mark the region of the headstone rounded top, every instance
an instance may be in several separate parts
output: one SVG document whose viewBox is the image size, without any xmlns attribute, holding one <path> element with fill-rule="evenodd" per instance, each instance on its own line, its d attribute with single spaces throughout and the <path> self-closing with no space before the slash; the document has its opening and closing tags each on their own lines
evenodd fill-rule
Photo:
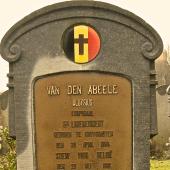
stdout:
<svg viewBox="0 0 170 170">
<path fill-rule="evenodd" d="M 132 13 L 128 11 L 107 3 L 95 1 L 67 1 L 65 2 L 59 3 L 52 5 L 46 7 L 36 11 L 26 17 L 13 26 L 6 34 L 2 40 L 0 46 L 0 52 L 3 58 L 9 62 L 14 62 L 18 60 L 22 52 L 19 46 L 15 42 L 26 33 L 36 28 L 45 24 L 53 22 L 59 20 L 75 18 L 86 18 L 84 17 L 90 18 L 107 20 L 107 21 L 119 23 L 132 29 L 140 34 L 145 37 L 148 41 L 145 42 L 141 48 L 143 56 L 150 60 L 154 60 L 161 55 L 163 48 L 163 44 L 161 39 L 157 32 L 148 24 L 144 20 Z M 65 11 L 64 15 L 63 15 L 62 11 Z"/>
</svg>

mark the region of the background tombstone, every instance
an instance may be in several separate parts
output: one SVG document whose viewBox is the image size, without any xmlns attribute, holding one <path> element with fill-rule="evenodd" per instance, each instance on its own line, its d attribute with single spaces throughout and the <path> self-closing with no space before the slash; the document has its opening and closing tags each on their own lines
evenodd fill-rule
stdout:
<svg viewBox="0 0 170 170">
<path fill-rule="evenodd" d="M 16 136 L 17 142 L 17 156 L 18 170 L 28 169 L 32 170 L 36 168 L 40 169 L 43 164 L 48 163 L 50 167 L 55 161 L 49 159 L 55 148 L 50 147 L 48 142 L 43 149 L 44 153 L 48 153 L 44 159 L 39 157 L 39 146 L 42 145 L 40 134 L 44 133 L 48 128 L 45 123 L 51 124 L 45 121 L 41 115 L 41 103 L 44 106 L 52 102 L 51 98 L 47 99 L 43 90 L 45 82 L 48 88 L 50 85 L 54 87 L 56 91 L 51 93 L 61 94 L 57 90 L 57 86 L 54 86 L 53 81 L 58 82 L 58 86 L 63 88 L 70 83 L 78 85 L 77 81 L 84 82 L 82 85 L 86 89 L 95 78 L 98 86 L 100 81 L 103 86 L 107 83 L 117 86 L 120 93 L 120 99 L 118 94 L 119 101 L 126 102 L 121 105 L 121 102 L 116 102 L 115 96 L 110 98 L 106 95 L 102 95 L 92 99 L 99 105 L 101 100 L 104 107 L 108 103 L 117 107 L 117 113 L 126 114 L 123 108 L 127 108 L 128 122 L 123 125 L 128 126 L 128 152 L 122 152 L 123 158 L 127 153 L 129 164 L 126 160 L 127 169 L 149 170 L 149 158 L 150 154 L 149 143 L 150 136 L 157 134 L 155 86 L 156 86 L 154 60 L 161 54 L 163 47 L 161 39 L 157 33 L 146 23 L 142 19 L 127 11 L 114 6 L 99 2 L 75 1 L 56 4 L 39 10 L 28 16 L 12 27 L 2 40 L 1 45 L 1 56 L 10 63 L 9 76 L 9 123 L 11 136 Z M 68 59 L 67 49 L 65 52 L 63 48 L 64 38 L 71 28 L 81 25 L 94 29 L 99 36 L 100 42 L 100 50 L 96 58 L 91 61 L 84 64 L 78 64 Z M 110 113 L 105 117 L 101 111 L 100 116 L 104 124 L 104 130 L 110 130 L 116 134 L 115 138 L 109 138 L 111 145 L 110 150 L 113 154 L 110 160 L 111 168 L 124 169 L 121 160 L 115 162 L 115 156 L 113 141 L 119 139 L 118 135 L 124 138 L 122 125 L 116 130 L 112 121 L 118 120 L 118 115 L 109 119 Z M 57 107 L 58 112 L 54 111 L 59 118 L 59 123 L 63 123 L 64 119 L 59 115 L 59 111 L 63 112 L 64 108 L 68 109 L 68 105 L 61 99 L 61 108 Z M 64 166 L 75 166 L 74 161 L 71 157 L 70 162 L 65 161 L 61 164 L 60 169 Z M 121 137 L 119 149 L 126 148 L 126 140 L 123 144 Z M 95 169 L 102 160 L 94 158 Z M 97 167 L 101 169 L 104 164 L 107 167 L 109 159 L 105 158 L 103 165 Z M 42 119 L 42 124 L 40 127 L 35 116 Z M 37 129 L 44 125 L 44 131 L 40 133 Z M 61 96 L 69 102 L 68 96 L 64 96 L 64 92 Z M 125 117 L 121 116 L 120 122 L 125 122 Z M 76 162 L 77 166 L 83 166 L 84 162 L 82 163 Z M 53 130 L 46 133 L 58 134 Z M 88 83 L 83 81 L 81 77 L 85 77 Z M 57 123 L 57 130 L 62 129 Z M 99 116 L 94 116 L 95 119 L 99 120 Z M 98 107 L 91 108 L 97 111 Z M 73 43 L 74 53 L 76 48 Z M 55 107 L 55 103 L 49 106 Z M 98 150 L 99 155 L 100 148 L 94 148 Z M 66 147 L 64 153 L 68 151 Z M 56 155 L 52 155 L 54 160 Z M 59 80 L 60 75 L 62 81 Z M 105 124 L 108 120 L 109 124 Z M 52 84 L 47 83 L 52 81 Z M 82 139 L 87 141 L 87 138 Z M 81 117 L 79 121 L 83 120 Z M 128 89 L 126 94 L 126 88 Z M 87 46 L 82 47 L 87 48 Z"/>
<path fill-rule="evenodd" d="M 0 95 L 0 118 L 1 122 L 0 120 L 0 126 L 7 127 L 8 125 L 8 91 L 6 91 L 1 94 Z"/>
<path fill-rule="evenodd" d="M 166 51 L 164 51 L 161 56 L 157 59 L 155 63 L 157 74 L 158 83 L 156 96 L 157 98 L 157 104 L 158 122 L 158 134 L 153 140 L 152 152 L 155 157 L 155 154 L 158 158 L 163 156 L 166 157 L 165 150 L 167 149 L 166 144 L 168 141 L 170 134 L 170 130 L 169 132 L 170 126 L 170 116 L 169 118 L 170 110 L 168 96 L 167 90 L 169 86 L 170 82 L 170 66 L 168 60 L 168 52 Z"/>
</svg>

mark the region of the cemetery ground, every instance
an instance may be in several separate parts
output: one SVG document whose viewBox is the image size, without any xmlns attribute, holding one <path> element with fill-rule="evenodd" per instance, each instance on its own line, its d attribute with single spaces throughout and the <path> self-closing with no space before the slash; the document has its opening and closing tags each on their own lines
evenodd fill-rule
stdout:
<svg viewBox="0 0 170 170">
<path fill-rule="evenodd" d="M 3 147 L 1 151 L 3 152 L 0 155 L 0 170 L 16 170 L 16 142 L 13 138 L 9 137 L 9 132 L 7 128 L 3 128 L 5 129 L 0 129 L 0 138 L 2 139 L 3 143 L 2 142 Z"/>
</svg>

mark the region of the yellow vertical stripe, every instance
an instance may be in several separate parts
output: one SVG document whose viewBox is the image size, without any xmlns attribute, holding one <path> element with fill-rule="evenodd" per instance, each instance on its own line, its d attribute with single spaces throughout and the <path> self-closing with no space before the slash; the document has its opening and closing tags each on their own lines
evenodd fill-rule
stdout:
<svg viewBox="0 0 170 170">
<path fill-rule="evenodd" d="M 76 63 L 84 63 L 88 62 L 88 43 L 84 43 L 84 48 L 83 46 L 84 52 L 84 54 L 82 55 L 79 54 L 79 47 L 80 47 L 78 43 L 74 43 L 74 58 Z M 81 25 L 79 26 L 75 26 L 74 29 L 74 39 L 79 39 L 79 35 L 81 34 L 85 37 L 84 38 L 88 39 L 88 26 L 85 26 Z"/>
</svg>

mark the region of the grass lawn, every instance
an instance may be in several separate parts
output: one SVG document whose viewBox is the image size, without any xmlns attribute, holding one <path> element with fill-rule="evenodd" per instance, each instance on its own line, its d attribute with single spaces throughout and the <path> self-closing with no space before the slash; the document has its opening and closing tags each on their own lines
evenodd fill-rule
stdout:
<svg viewBox="0 0 170 170">
<path fill-rule="evenodd" d="M 151 160 L 151 166 L 150 170 L 170 170 L 170 160 L 161 161 L 155 160 Z"/>
</svg>

